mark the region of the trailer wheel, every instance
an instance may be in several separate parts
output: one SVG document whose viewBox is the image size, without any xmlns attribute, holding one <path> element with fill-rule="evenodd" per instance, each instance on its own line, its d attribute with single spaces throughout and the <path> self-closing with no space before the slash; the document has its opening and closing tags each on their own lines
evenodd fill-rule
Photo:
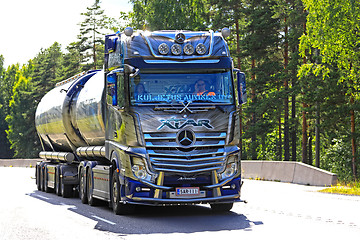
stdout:
<svg viewBox="0 0 360 240">
<path fill-rule="evenodd" d="M 61 189 L 60 174 L 61 176 L 60 169 L 59 167 L 56 168 L 55 177 L 55 193 L 59 196 L 63 195 L 62 194 Z"/>
<path fill-rule="evenodd" d="M 80 175 L 79 192 L 79 198 L 80 198 L 82 203 L 84 204 L 88 203 L 87 193 L 86 184 L 86 177 L 84 168 L 81 168 L 80 171 Z"/>
<path fill-rule="evenodd" d="M 40 175 L 41 175 L 40 173 L 41 167 L 40 165 L 36 165 L 36 182 L 37 188 L 40 192 L 41 190 L 41 179 Z"/>
<path fill-rule="evenodd" d="M 40 166 L 40 189 L 41 191 L 45 191 L 45 176 L 44 171 L 45 165 L 43 162 Z"/>
<path fill-rule="evenodd" d="M 68 198 L 72 197 L 73 193 L 73 187 L 72 185 L 68 185 L 63 183 L 63 178 L 60 179 L 61 185 L 61 194 L 63 198 Z"/>
<path fill-rule="evenodd" d="M 222 204 L 210 204 L 211 208 L 214 212 L 228 212 L 232 209 L 233 205 L 233 203 L 226 203 Z"/>
<path fill-rule="evenodd" d="M 112 190 L 111 199 L 111 203 L 113 211 L 116 215 L 125 215 L 130 214 L 134 211 L 135 207 L 134 205 L 130 204 L 125 204 L 121 202 L 121 187 L 122 187 L 119 180 L 118 174 L 115 170 L 113 173 L 112 179 L 112 183 L 111 192 Z"/>
<path fill-rule="evenodd" d="M 49 187 L 48 186 L 48 171 L 46 165 L 43 167 L 45 167 L 44 170 L 44 191 L 47 193 L 49 193 L 53 190 Z"/>
</svg>

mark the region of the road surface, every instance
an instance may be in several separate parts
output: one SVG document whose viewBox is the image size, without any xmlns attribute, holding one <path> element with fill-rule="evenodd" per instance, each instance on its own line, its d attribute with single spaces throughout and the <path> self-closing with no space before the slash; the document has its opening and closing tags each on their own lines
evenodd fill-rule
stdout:
<svg viewBox="0 0 360 240">
<path fill-rule="evenodd" d="M 207 205 L 172 207 L 139 207 L 133 216 L 115 216 L 106 204 L 95 207 L 82 204 L 78 198 L 65 199 L 50 193 L 39 192 L 36 188 L 33 168 L 10 168 L 0 167 L 0 240 L 29 239 L 41 240 L 46 239 L 139 239 L 180 239 L 184 240 L 193 239 L 317 239 L 360 239 L 360 197 L 335 195 L 318 193 L 319 187 L 314 187 L 283 183 L 246 180 L 242 192 L 242 198 L 248 201 L 248 204 L 239 203 L 235 205 L 231 212 L 223 214 L 214 214 Z"/>
</svg>

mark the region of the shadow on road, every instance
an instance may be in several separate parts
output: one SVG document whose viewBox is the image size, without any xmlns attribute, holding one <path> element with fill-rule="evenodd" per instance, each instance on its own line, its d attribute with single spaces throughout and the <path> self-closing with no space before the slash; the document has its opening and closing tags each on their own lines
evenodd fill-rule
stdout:
<svg viewBox="0 0 360 240">
<path fill-rule="evenodd" d="M 172 233 L 190 233 L 210 231 L 237 230 L 252 231 L 251 227 L 255 225 L 262 225 L 263 221 L 251 221 L 245 215 L 237 213 L 233 211 L 226 213 L 215 213 L 206 205 L 176 206 L 157 207 L 149 206 L 137 206 L 135 213 L 128 216 L 119 216 L 115 215 L 105 202 L 99 206 L 93 207 L 81 203 L 80 199 L 76 198 L 65 198 L 59 197 L 54 194 L 45 193 L 40 191 L 35 191 L 27 195 L 54 205 L 68 205 L 68 210 L 89 218 L 97 222 L 95 229 L 112 232 L 120 235 L 137 234 Z"/>
</svg>

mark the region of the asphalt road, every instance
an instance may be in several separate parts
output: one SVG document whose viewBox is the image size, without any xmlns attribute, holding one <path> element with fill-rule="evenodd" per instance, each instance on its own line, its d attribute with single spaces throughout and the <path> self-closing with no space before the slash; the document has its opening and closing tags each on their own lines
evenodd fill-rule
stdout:
<svg viewBox="0 0 360 240">
<path fill-rule="evenodd" d="M 360 197 L 325 194 L 316 192 L 321 188 L 283 183 L 246 180 L 243 189 L 242 198 L 248 201 L 248 204 L 239 203 L 235 205 L 231 212 L 224 214 L 214 214 L 207 205 L 172 207 L 139 207 L 132 216 L 116 216 L 105 204 L 95 207 L 82 204 L 78 198 L 64 199 L 53 194 L 36 191 L 34 175 L 34 169 L 26 168 L 8 168 L 0 167 L 0 239 L 12 240 L 17 239 L 53 239 L 149 239 L 240 239 L 343 239 L 347 238 L 360 239 Z"/>
</svg>

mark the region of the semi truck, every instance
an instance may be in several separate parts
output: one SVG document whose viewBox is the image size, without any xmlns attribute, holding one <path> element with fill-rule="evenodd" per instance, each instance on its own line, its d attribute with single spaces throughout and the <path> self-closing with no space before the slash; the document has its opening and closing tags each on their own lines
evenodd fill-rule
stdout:
<svg viewBox="0 0 360 240">
<path fill-rule="evenodd" d="M 83 204 L 96 205 L 100 201 L 108 202 L 115 214 L 131 214 L 136 205 L 153 205 L 157 206 L 199 204 L 209 204 L 214 211 L 230 211 L 234 202 L 241 202 L 240 196 L 242 183 L 241 178 L 240 123 L 240 108 L 246 101 L 246 91 L 245 74 L 233 67 L 233 63 L 226 40 L 230 33 L 228 27 L 218 31 L 187 31 L 183 30 L 161 31 L 135 31 L 128 26 L 124 31 L 105 36 L 105 62 L 102 70 L 92 70 L 80 73 L 59 83 L 42 98 L 37 107 L 35 118 L 35 125 L 43 150 L 38 154 L 42 160 L 36 165 L 36 182 L 38 190 L 48 192 L 52 191 L 63 197 L 71 197 L 77 193 Z"/>
</svg>

